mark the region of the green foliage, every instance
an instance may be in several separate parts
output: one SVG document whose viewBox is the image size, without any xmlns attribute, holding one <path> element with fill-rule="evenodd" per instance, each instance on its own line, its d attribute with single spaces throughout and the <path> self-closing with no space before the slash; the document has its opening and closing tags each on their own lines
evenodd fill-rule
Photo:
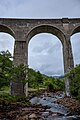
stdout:
<svg viewBox="0 0 80 120">
<path fill-rule="evenodd" d="M 12 65 L 12 61 L 10 60 L 11 56 L 10 52 L 7 50 L 6 52 L 2 51 L 1 53 L 0 51 L 0 87 L 4 86 L 7 85 L 5 86 L 9 85 L 10 81 L 10 73 Z"/>
<path fill-rule="evenodd" d="M 13 65 L 12 66 L 10 74 L 11 74 L 11 80 L 15 81 L 18 80 L 21 82 L 27 83 L 26 82 L 26 81 L 27 67 L 23 64 L 21 64 L 17 66 Z"/>
<path fill-rule="evenodd" d="M 43 83 L 43 79 L 42 74 L 38 71 L 36 75 L 36 82 L 39 83 Z"/>
<path fill-rule="evenodd" d="M 45 81 L 44 84 L 49 91 L 51 91 L 55 89 L 53 82 L 53 80 L 51 79 L 49 79 Z"/>
<path fill-rule="evenodd" d="M 0 88 L 0 93 L 10 93 L 10 86 L 4 86 Z"/>
<path fill-rule="evenodd" d="M 68 75 L 67 73 L 67 76 L 70 81 L 70 86 L 71 94 L 76 97 L 80 99 L 80 65 L 77 65 L 73 70 L 72 69 Z"/>
<path fill-rule="evenodd" d="M 16 96 L 12 96 L 6 93 L 4 94 L 0 94 L 0 105 L 2 101 L 2 103 L 5 102 L 3 103 L 8 104 L 12 102 L 16 102 L 19 98 Z"/>
<path fill-rule="evenodd" d="M 45 88 L 50 91 L 53 91 L 64 90 L 64 81 L 60 79 L 58 79 L 51 77 L 45 75 L 40 73 L 39 71 L 37 72 L 30 68 L 28 68 L 28 79 L 29 87 L 32 88 L 36 88 L 34 89 L 39 88 Z"/>
<path fill-rule="evenodd" d="M 39 88 L 39 85 L 40 87 L 43 83 L 43 78 L 42 74 L 38 71 L 37 72 L 30 68 L 28 68 L 28 83 L 29 87 L 34 88 Z"/>
<path fill-rule="evenodd" d="M 7 93 L 3 94 L 0 93 L 0 104 L 4 106 L 5 105 L 9 105 L 15 103 L 15 105 L 19 105 L 25 107 L 23 106 L 28 106 L 30 104 L 26 97 L 12 96 L 8 94 Z"/>
<path fill-rule="evenodd" d="M 55 91 L 62 90 L 63 92 L 64 88 L 64 81 L 60 79 L 52 78 L 49 79 L 44 82 L 44 84 L 49 91 Z"/>
<path fill-rule="evenodd" d="M 9 86 L 10 85 L 10 81 L 13 80 L 13 81 L 18 80 L 21 82 L 24 82 L 25 85 L 26 82 L 26 78 L 25 80 L 27 72 L 27 67 L 23 64 L 21 64 L 17 66 L 13 65 L 12 60 L 9 58 L 12 58 L 10 53 L 7 49 L 6 53 L 5 51 L 0 52 L 0 88 L 4 86 Z"/>
</svg>

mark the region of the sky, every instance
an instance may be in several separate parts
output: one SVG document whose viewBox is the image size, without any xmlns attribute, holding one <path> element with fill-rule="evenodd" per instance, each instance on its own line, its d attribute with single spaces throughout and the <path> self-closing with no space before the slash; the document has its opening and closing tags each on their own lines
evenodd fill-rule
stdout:
<svg viewBox="0 0 80 120">
<path fill-rule="evenodd" d="M 1 0 L 0 3 L 0 18 L 27 18 L 31 19 L 32 18 L 36 19 L 41 18 L 39 19 L 56 18 L 80 18 L 80 0 Z M 64 70 L 63 57 L 62 45 L 60 41 L 56 36 L 46 33 L 41 33 L 43 34 L 38 34 L 31 39 L 29 43 L 28 50 L 28 55 L 29 53 L 28 59 L 28 63 L 30 67 L 36 70 L 38 70 L 42 73 L 50 76 L 57 75 L 62 75 L 64 74 Z M 0 33 L 0 51 L 9 49 L 10 52 L 13 53 L 14 45 L 14 39 L 11 35 L 3 33 Z M 80 32 L 78 35 L 78 33 L 74 35 L 71 38 L 72 47 L 74 60 L 75 65 L 80 63 L 80 54 L 79 52 L 80 48 L 79 43 L 80 45 Z"/>
</svg>

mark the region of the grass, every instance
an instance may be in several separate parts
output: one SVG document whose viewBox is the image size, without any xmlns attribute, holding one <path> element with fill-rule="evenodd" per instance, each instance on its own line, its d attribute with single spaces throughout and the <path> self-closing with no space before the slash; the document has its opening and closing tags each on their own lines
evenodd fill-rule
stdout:
<svg viewBox="0 0 80 120">
<path fill-rule="evenodd" d="M 0 94 L 0 105 L 4 106 L 9 105 L 9 106 L 13 104 L 13 105 L 17 106 L 26 107 L 24 106 L 29 106 L 30 104 L 29 99 L 25 97 L 15 96 L 11 96 L 10 94 L 6 93 L 2 94 L 1 92 Z"/>
<path fill-rule="evenodd" d="M 38 96 L 40 91 L 45 89 L 46 88 L 41 88 L 37 89 L 31 88 L 28 89 L 29 95 L 26 99 L 26 97 L 12 96 L 10 94 L 10 86 L 5 86 L 1 88 L 0 91 L 0 104 L 5 104 L 6 105 L 15 103 L 16 104 L 20 104 L 18 105 L 24 106 L 29 105 L 29 98 L 31 98 L 33 96 Z"/>
<path fill-rule="evenodd" d="M 10 92 L 10 86 L 5 86 L 0 89 L 0 93 L 4 93 L 2 94 L 7 93 L 9 94 Z"/>
<path fill-rule="evenodd" d="M 5 86 L 1 88 L 0 91 L 0 104 L 3 105 L 9 105 L 15 103 L 17 106 L 17 104 L 21 106 L 28 106 L 30 104 L 27 98 L 25 97 L 15 96 L 11 96 L 10 93 L 10 86 Z"/>
</svg>

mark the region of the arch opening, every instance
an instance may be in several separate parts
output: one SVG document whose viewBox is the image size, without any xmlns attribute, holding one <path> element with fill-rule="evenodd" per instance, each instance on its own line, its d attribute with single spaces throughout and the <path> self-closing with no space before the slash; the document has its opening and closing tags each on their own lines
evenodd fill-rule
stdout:
<svg viewBox="0 0 80 120">
<path fill-rule="evenodd" d="M 74 66 L 77 66 L 75 65 L 80 64 L 80 53 L 79 55 L 80 47 L 80 32 L 76 33 L 71 36 L 71 40 L 72 50 L 74 62 Z"/>
<path fill-rule="evenodd" d="M 71 38 L 72 52 L 73 53 L 74 65 L 75 66 L 78 64 L 80 64 L 80 53 L 79 55 L 80 47 L 80 26 L 79 26 L 73 30 Z"/>
<path fill-rule="evenodd" d="M 7 50 L 11 53 L 12 57 L 14 53 L 14 45 L 15 39 L 13 38 L 14 37 L 9 34 L 4 32 L 0 32 L 0 51 L 7 51 Z"/>
<path fill-rule="evenodd" d="M 35 33 L 37 34 L 32 37 L 29 38 L 31 38 L 29 42 L 28 49 L 28 63 L 29 67 L 34 69 L 35 70 L 39 70 L 40 72 L 49 76 L 60 76 L 64 75 L 64 69 L 63 54 L 63 49 L 62 51 L 63 47 L 61 41 L 57 38 L 59 37 L 57 37 L 51 33 L 45 32 L 47 33 L 43 32 L 45 33 Z"/>
</svg>

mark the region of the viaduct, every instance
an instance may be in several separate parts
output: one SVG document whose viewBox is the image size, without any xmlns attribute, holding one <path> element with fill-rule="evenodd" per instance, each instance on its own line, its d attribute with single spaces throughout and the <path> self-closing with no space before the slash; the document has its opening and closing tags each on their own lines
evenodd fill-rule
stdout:
<svg viewBox="0 0 80 120">
<path fill-rule="evenodd" d="M 14 63 L 17 64 L 17 65 L 22 63 L 28 65 L 28 44 L 31 38 L 37 34 L 40 33 L 50 33 L 58 37 L 62 44 L 63 48 L 64 69 L 64 73 L 66 73 L 74 67 L 74 63 L 73 59 L 71 43 L 70 38 L 72 35 L 78 32 L 80 32 L 80 18 L 68 19 L 70 18 L 54 19 L 22 19 L 4 18 L 0 18 L 0 32 L 3 32 L 8 33 L 13 36 L 15 40 L 14 51 Z M 14 95 L 25 96 L 25 86 L 20 81 L 16 80 L 16 82 L 12 82 L 11 85 L 11 94 Z M 67 89 L 69 90 L 69 86 L 66 86 Z"/>
</svg>

